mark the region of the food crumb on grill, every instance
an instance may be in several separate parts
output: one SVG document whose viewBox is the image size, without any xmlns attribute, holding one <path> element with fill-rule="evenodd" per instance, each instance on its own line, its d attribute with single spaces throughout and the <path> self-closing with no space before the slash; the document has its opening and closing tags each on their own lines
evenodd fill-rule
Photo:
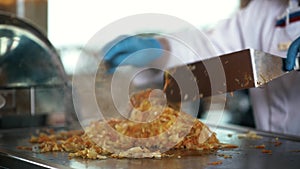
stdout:
<svg viewBox="0 0 300 169">
<path fill-rule="evenodd" d="M 238 148 L 238 146 L 233 144 L 221 144 L 220 148 L 232 149 L 233 148 Z"/>
<path fill-rule="evenodd" d="M 209 162 L 208 165 L 220 165 L 224 162 L 220 161 L 215 161 L 213 162 Z"/>
<path fill-rule="evenodd" d="M 259 135 L 258 136 L 256 132 L 252 131 L 248 131 L 247 133 L 243 134 L 239 134 L 238 137 L 240 139 L 246 138 L 247 139 L 262 139 L 262 136 Z"/>
<path fill-rule="evenodd" d="M 275 141 L 272 142 L 275 147 L 277 147 L 281 145 L 282 143 L 281 141 L 280 143 L 278 136 L 277 138 L 276 136 Z"/>
<path fill-rule="evenodd" d="M 158 159 L 162 157 L 162 156 L 161 152 L 158 151 L 152 152 L 148 149 L 143 147 L 135 147 L 131 148 L 125 151 L 123 151 L 117 154 L 112 154 L 113 157 L 120 158 L 137 158 L 135 159 L 142 158 L 158 158 Z"/>
<path fill-rule="evenodd" d="M 258 145 L 254 147 L 257 149 L 265 149 L 267 147 L 263 144 L 262 145 Z"/>
<path fill-rule="evenodd" d="M 220 154 L 218 154 L 219 157 L 223 157 L 224 159 L 231 158 L 232 158 L 232 155 Z"/>
<path fill-rule="evenodd" d="M 275 141 L 274 143 L 274 147 L 275 145 L 276 147 L 281 145 L 283 143 L 279 141 Z"/>
<path fill-rule="evenodd" d="M 17 146 L 16 148 L 20 150 L 30 150 L 31 152 L 32 148 L 33 147 L 25 146 Z"/>
<path fill-rule="evenodd" d="M 272 154 L 272 150 L 263 149 L 261 152 L 265 154 L 270 154 L 271 155 Z"/>
</svg>

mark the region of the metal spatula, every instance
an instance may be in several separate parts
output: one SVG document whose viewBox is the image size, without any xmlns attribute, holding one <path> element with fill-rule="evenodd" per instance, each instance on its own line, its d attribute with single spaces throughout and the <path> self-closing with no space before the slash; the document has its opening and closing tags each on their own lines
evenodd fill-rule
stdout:
<svg viewBox="0 0 300 169">
<path fill-rule="evenodd" d="M 248 49 L 236 52 L 219 56 L 209 59 L 182 66 L 172 68 L 165 73 L 165 86 L 164 90 L 169 101 L 176 102 L 183 100 L 195 99 L 208 96 L 230 92 L 238 90 L 261 86 L 275 79 L 288 73 L 282 69 L 283 67 L 283 61 L 281 57 L 276 56 L 260 51 L 252 49 Z M 198 92 L 191 88 L 185 87 L 187 90 L 182 91 L 180 86 L 175 82 L 181 78 L 185 78 L 185 84 L 195 83 L 196 81 L 198 88 Z M 194 77 L 186 77 L 185 71 L 191 71 Z M 299 64 L 296 64 L 295 69 L 299 69 Z"/>
</svg>

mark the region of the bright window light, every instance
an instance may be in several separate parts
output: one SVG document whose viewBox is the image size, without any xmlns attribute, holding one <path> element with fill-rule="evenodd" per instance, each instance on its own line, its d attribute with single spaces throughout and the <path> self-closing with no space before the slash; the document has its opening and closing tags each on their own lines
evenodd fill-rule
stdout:
<svg viewBox="0 0 300 169">
<path fill-rule="evenodd" d="M 149 1 L 135 0 L 109 0 L 105 1 L 97 0 L 48 0 L 48 36 L 50 40 L 55 47 L 60 49 L 68 47 L 75 47 L 76 50 L 61 52 L 62 61 L 68 73 L 72 74 L 73 68 L 79 54 L 75 52 L 80 46 L 84 46 L 93 35 L 104 27 L 122 18 L 132 15 L 147 13 L 159 13 L 174 16 L 184 20 L 202 29 L 210 27 L 220 20 L 230 17 L 239 7 L 239 0 L 209 0 L 181 0 L 177 1 L 171 0 L 153 0 Z M 173 32 L 177 30 L 169 30 Z"/>
<path fill-rule="evenodd" d="M 94 34 L 102 28 L 115 21 L 124 17 L 137 14 L 148 13 L 160 13 L 175 16 L 184 20 L 198 27 L 206 27 L 211 25 L 222 19 L 228 18 L 239 6 L 239 0 L 209 0 L 211 1 L 203 0 L 182 0 L 178 1 L 170 0 L 153 0 L 149 1 L 135 0 L 111 0 L 107 1 L 91 0 L 48 0 L 48 32 L 49 38 L 54 45 L 54 46 L 79 45 L 85 44 Z"/>
</svg>

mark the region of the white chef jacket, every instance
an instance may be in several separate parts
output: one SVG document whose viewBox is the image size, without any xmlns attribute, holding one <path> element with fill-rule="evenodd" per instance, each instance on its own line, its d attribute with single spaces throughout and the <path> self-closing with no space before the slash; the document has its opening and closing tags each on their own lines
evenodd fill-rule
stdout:
<svg viewBox="0 0 300 169">
<path fill-rule="evenodd" d="M 279 44 L 293 41 L 300 36 L 300 21 L 292 23 L 285 27 L 276 27 L 276 20 L 284 13 L 288 6 L 287 1 L 277 0 L 253 0 L 246 8 L 240 11 L 233 17 L 217 25 L 213 31 L 207 34 L 208 38 L 215 48 L 215 52 L 207 51 L 203 47 L 201 56 L 197 56 L 185 50 L 178 46 L 178 42 L 170 40 L 169 43 L 171 52 L 181 57 L 184 62 L 190 62 L 203 59 L 208 57 L 240 50 L 242 49 L 251 48 L 263 51 L 283 57 L 286 57 L 286 51 L 281 51 L 277 48 Z M 300 72 L 293 72 L 269 83 L 261 88 L 254 88 L 250 90 L 251 101 L 253 107 L 256 125 L 258 129 L 272 132 L 276 132 L 300 136 Z M 177 34 L 176 37 L 183 37 L 191 42 L 196 46 L 200 47 L 204 45 L 203 39 L 198 39 L 192 31 L 185 31 Z M 166 66 L 174 65 L 171 58 Z"/>
</svg>

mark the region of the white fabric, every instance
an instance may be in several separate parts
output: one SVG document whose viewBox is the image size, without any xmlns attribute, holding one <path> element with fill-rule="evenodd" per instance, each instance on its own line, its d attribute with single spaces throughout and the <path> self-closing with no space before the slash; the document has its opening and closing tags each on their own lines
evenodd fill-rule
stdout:
<svg viewBox="0 0 300 169">
<path fill-rule="evenodd" d="M 196 56 L 186 51 L 180 47 L 176 41 L 170 40 L 171 51 L 179 56 L 186 56 L 181 59 L 185 62 L 191 62 L 195 60 L 199 60 L 218 54 L 227 53 L 243 49 L 250 48 L 260 50 L 283 57 L 286 57 L 286 51 L 278 51 L 278 44 L 292 41 L 293 40 L 300 36 L 300 21 L 292 23 L 284 28 L 274 27 L 278 17 L 284 13 L 288 5 L 287 1 L 277 0 L 252 0 L 248 6 L 248 7 L 240 11 L 232 18 L 221 23 L 215 28 L 213 32 L 206 34 L 216 48 L 216 53 L 202 49 L 200 50 L 204 50 L 201 56 Z M 256 124 L 258 129 L 274 132 L 296 135 L 300 135 L 300 123 L 297 121 L 300 120 L 300 72 L 295 72 L 278 79 L 277 79 L 268 84 L 263 88 L 259 88 L 251 89 L 250 94 L 255 116 Z M 204 45 L 202 40 L 197 40 L 197 37 L 193 35 L 193 32 L 185 31 L 187 32 L 182 32 L 178 35 L 186 38 L 189 37 L 191 42 L 196 46 Z M 172 63 L 171 59 L 167 62 Z M 172 64 L 168 64 L 170 67 Z"/>
</svg>

